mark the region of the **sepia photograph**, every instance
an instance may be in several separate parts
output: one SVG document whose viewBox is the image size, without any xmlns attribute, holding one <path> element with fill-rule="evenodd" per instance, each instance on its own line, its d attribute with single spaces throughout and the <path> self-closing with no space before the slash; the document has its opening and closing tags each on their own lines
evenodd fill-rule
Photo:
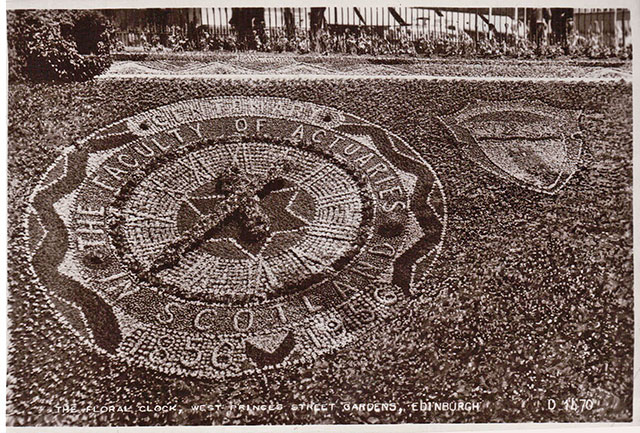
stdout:
<svg viewBox="0 0 640 433">
<path fill-rule="evenodd" d="M 194 1 L 192 7 L 166 2 L 94 2 L 72 7 L 70 3 L 9 0 L 6 5 L 7 77 L 7 306 L 6 425 L 12 433 L 24 427 L 331 426 L 360 425 L 415 426 L 419 432 L 430 426 L 550 423 L 634 425 L 634 352 L 632 28 L 638 11 L 633 1 L 602 3 L 596 8 L 505 2 L 455 7 L 447 2 L 392 4 L 252 4 Z"/>
</svg>

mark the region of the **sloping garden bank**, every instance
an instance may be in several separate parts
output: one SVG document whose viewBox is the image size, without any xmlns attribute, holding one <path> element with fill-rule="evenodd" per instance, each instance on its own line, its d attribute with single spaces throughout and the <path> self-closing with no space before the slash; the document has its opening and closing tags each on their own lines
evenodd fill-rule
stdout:
<svg viewBox="0 0 640 433">
<path fill-rule="evenodd" d="M 15 84 L 9 88 L 9 254 L 11 341 L 9 410 L 15 425 L 84 424 L 88 425 L 233 424 L 373 423 L 422 422 L 629 421 L 632 417 L 633 304 L 631 184 L 632 151 L 631 85 L 623 83 L 564 83 L 440 81 L 360 80 L 266 80 L 260 81 L 119 79 L 70 84 Z M 449 217 L 444 248 L 421 302 L 422 307 L 386 324 L 364 341 L 305 366 L 220 382 L 165 376 L 119 364 L 87 350 L 62 328 L 48 309 L 24 264 L 21 220 L 29 194 L 37 179 L 64 147 L 121 118 L 173 102 L 203 97 L 235 95 L 286 97 L 331 106 L 369 120 L 404 138 L 430 162 L 444 185 Z M 580 122 L 584 147 L 576 174 L 556 196 L 533 192 L 498 178 L 466 158 L 439 119 L 477 100 L 538 100 L 555 107 L 584 110 Z M 177 404 L 184 412 L 146 413 L 57 412 L 51 408 L 65 403 L 85 407 L 106 402 Z M 280 410 L 229 410 L 191 411 L 192 404 L 336 403 L 333 411 L 304 410 L 287 404 Z M 428 401 L 478 401 L 480 411 L 412 411 L 411 402 Z M 590 398 L 599 403 L 590 410 L 547 411 L 547 399 Z M 353 409 L 351 404 L 379 402 L 396 403 L 395 410 Z"/>
</svg>

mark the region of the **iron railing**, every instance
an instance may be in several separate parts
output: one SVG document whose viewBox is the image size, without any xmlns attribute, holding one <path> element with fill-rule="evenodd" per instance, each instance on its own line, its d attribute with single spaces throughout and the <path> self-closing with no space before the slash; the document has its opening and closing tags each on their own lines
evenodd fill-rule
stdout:
<svg viewBox="0 0 640 433">
<path fill-rule="evenodd" d="M 390 7 L 325 7 L 321 13 L 320 25 L 323 30 L 335 37 L 365 32 L 390 40 L 401 35 L 405 39 L 415 42 L 420 40 L 446 38 L 451 41 L 479 43 L 484 40 L 492 40 L 513 46 L 520 41 L 540 42 L 540 32 L 545 43 L 552 44 L 567 43 L 567 37 L 596 39 L 600 44 L 616 47 L 630 46 L 631 40 L 630 13 L 628 9 L 546 9 L 542 14 L 539 9 L 522 8 L 456 8 Z M 134 18 L 131 10 L 113 10 L 104 11 L 118 24 L 117 38 L 126 46 L 141 46 L 147 44 L 169 46 L 179 36 L 195 45 L 204 30 L 208 35 L 223 37 L 237 35 L 239 29 L 232 24 L 233 8 L 156 9 L 153 15 L 141 9 Z M 316 30 L 311 16 L 313 8 L 261 8 L 251 23 L 252 28 L 272 38 L 292 29 L 299 33 L 308 34 Z"/>
</svg>

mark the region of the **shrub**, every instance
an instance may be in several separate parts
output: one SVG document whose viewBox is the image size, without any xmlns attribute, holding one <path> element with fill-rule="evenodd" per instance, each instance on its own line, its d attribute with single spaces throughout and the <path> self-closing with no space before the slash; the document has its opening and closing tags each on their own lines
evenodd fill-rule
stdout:
<svg viewBox="0 0 640 433">
<path fill-rule="evenodd" d="M 110 51 L 111 27 L 107 19 L 100 12 L 89 10 L 22 10 L 20 11 L 8 11 L 8 35 L 10 80 L 30 79 L 34 81 L 82 81 L 87 80 L 101 73 L 111 65 Z"/>
</svg>

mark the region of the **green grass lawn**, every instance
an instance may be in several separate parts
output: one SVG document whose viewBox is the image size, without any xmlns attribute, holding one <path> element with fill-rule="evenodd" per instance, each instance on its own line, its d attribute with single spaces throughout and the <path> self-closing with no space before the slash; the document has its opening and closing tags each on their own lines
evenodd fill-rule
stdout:
<svg viewBox="0 0 640 433">
<path fill-rule="evenodd" d="M 632 225 L 632 144 L 631 85 L 622 83 L 565 83 L 369 80 L 264 80 L 260 81 L 120 79 L 61 85 L 11 85 L 9 89 L 9 306 L 10 330 L 8 415 L 12 425 L 68 425 L 261 424 L 442 422 L 631 421 L 632 399 L 633 323 Z M 171 377 L 119 363 L 87 350 L 55 320 L 26 268 L 22 221 L 29 195 L 38 178 L 64 148 L 103 126 L 145 110 L 185 99 L 231 95 L 279 96 L 330 106 L 361 117 L 394 132 L 416 148 L 434 168 L 444 187 L 449 218 L 444 247 L 419 303 L 356 344 L 304 366 L 273 370 L 256 376 L 216 381 Z M 445 116 L 476 100 L 514 100 L 539 100 L 552 106 L 584 110 L 580 122 L 584 145 L 577 172 L 556 196 L 533 192 L 495 176 L 467 158 L 437 116 Z M 54 405 L 175 404 L 184 410 L 166 413 L 56 413 Z M 479 411 L 412 411 L 410 403 L 422 401 L 480 402 Z M 192 404 L 284 404 L 283 409 L 253 412 L 237 409 L 190 411 Z M 376 411 L 345 409 L 342 403 L 395 403 L 395 410 Z M 561 399 L 594 399 L 591 410 L 562 410 Z M 289 403 L 337 403 L 333 411 L 299 410 Z M 547 410 L 547 399 L 557 399 L 560 409 Z"/>
</svg>

